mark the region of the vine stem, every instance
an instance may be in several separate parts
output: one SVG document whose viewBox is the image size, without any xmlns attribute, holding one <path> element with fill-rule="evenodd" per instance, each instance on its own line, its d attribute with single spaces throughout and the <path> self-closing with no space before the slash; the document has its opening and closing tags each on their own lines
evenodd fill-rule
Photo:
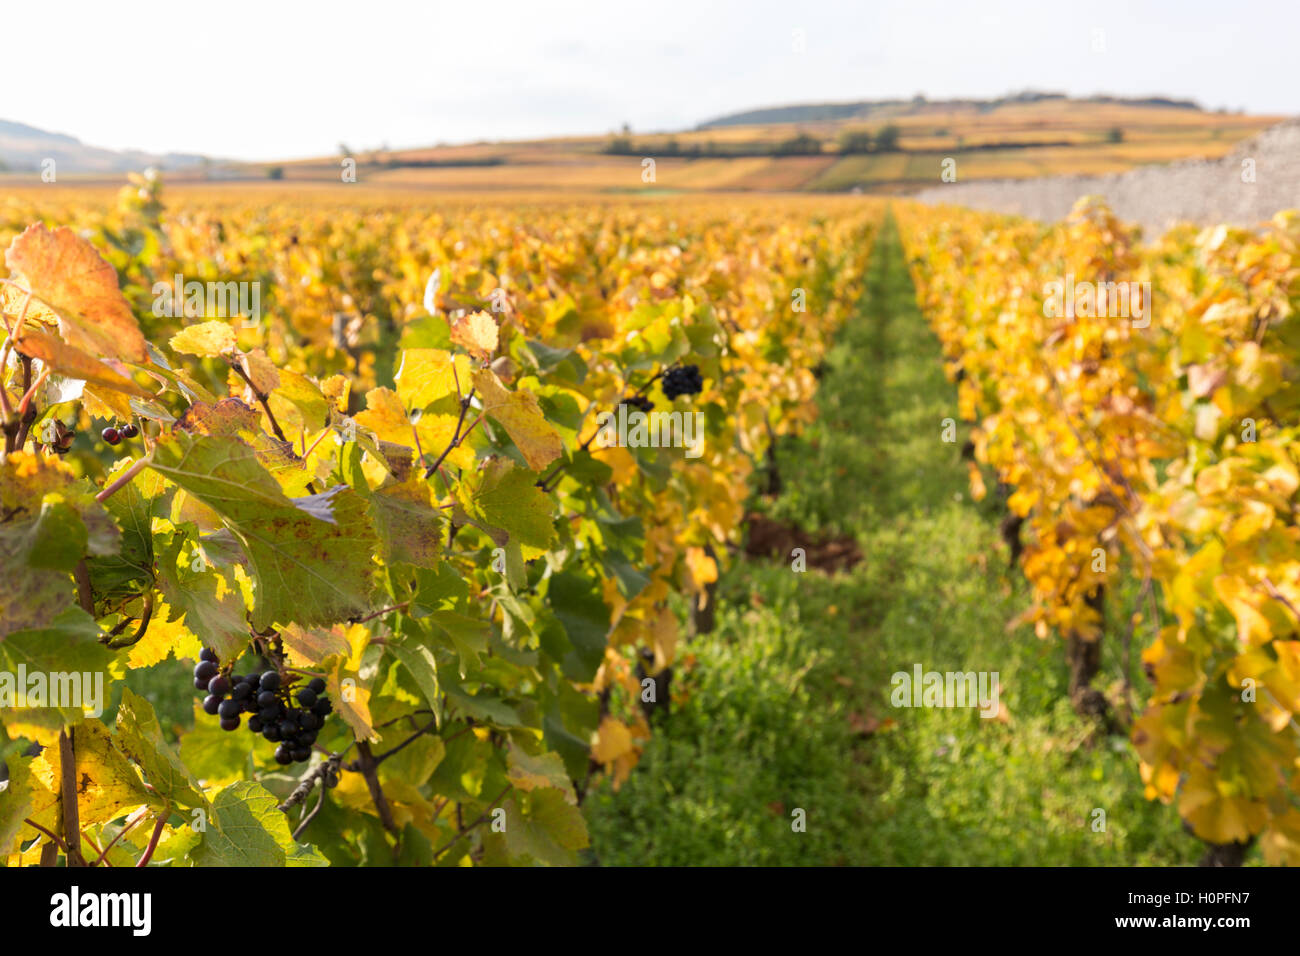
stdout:
<svg viewBox="0 0 1300 956">
<path fill-rule="evenodd" d="M 454 845 L 473 829 L 483 823 L 500 802 L 513 788 L 513 784 L 506 787 L 479 817 L 467 824 L 463 825 L 454 837 L 433 853 L 434 861 Z"/>
<path fill-rule="evenodd" d="M 146 867 L 150 861 L 157 847 L 162 833 L 167 821 L 167 815 L 164 813 L 160 813 L 156 822 L 148 844 L 143 855 L 135 865 L 138 868 Z"/>
<path fill-rule="evenodd" d="M 293 445 L 286 437 L 269 404 L 269 393 L 262 392 L 255 384 L 242 363 L 237 360 L 230 360 L 229 365 L 245 382 L 265 413 L 275 435 L 279 441 L 288 447 L 290 454 L 292 454 Z M 316 495 L 317 491 L 312 482 L 308 482 L 306 486 L 309 492 Z"/>
<path fill-rule="evenodd" d="M 124 826 L 112 840 L 105 846 L 91 866 L 98 866 L 101 862 L 111 866 L 106 859 L 107 854 L 117 842 L 144 819 L 147 814 L 147 808 L 142 808 L 140 812 L 134 815 L 134 819 L 128 819 Z"/>
<path fill-rule="evenodd" d="M 101 490 L 95 497 L 96 501 L 103 502 L 127 484 L 138 474 L 152 463 L 152 452 L 137 460 L 120 476 Z"/>
<path fill-rule="evenodd" d="M 351 623 L 357 624 L 366 622 L 389 613 L 407 608 L 411 602 L 407 601 L 402 603 L 388 607 L 383 608 L 360 618 L 351 619 Z"/>
<path fill-rule="evenodd" d="M 387 799 L 380 784 L 377 772 L 378 762 L 375 758 L 368 742 L 364 741 L 357 741 L 357 746 L 360 756 L 357 762 L 358 771 L 363 775 L 383 826 L 390 832 L 396 835 L 400 834 Z"/>
<path fill-rule="evenodd" d="M 68 866 L 85 866 L 86 862 L 82 856 L 80 846 L 79 806 L 77 798 L 74 729 L 60 730 L 59 740 L 61 785 L 60 792 L 62 827 Z"/>
<path fill-rule="evenodd" d="M 450 453 L 461 444 L 473 429 L 482 419 L 481 413 L 462 434 L 462 428 L 474 395 L 474 389 L 471 389 L 469 394 L 460 400 L 460 412 L 452 439 L 448 445 L 433 463 L 425 470 L 425 478 L 427 479 L 433 476 Z"/>
</svg>

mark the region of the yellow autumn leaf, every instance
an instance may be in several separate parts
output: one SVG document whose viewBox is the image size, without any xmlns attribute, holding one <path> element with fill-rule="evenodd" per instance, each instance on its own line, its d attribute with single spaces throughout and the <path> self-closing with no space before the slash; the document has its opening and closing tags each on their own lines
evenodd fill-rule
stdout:
<svg viewBox="0 0 1300 956">
<path fill-rule="evenodd" d="M 408 349 L 402 352 L 400 365 L 395 377 L 397 392 L 402 404 L 409 409 L 423 409 L 449 396 L 462 395 L 468 394 L 472 379 L 472 367 L 468 357 L 439 349 Z"/>
<path fill-rule="evenodd" d="M 234 332 L 228 323 L 217 321 L 207 321 L 187 327 L 170 339 L 169 344 L 173 351 L 203 357 L 215 357 L 236 351 L 238 347 Z"/>
<path fill-rule="evenodd" d="M 477 359 L 485 360 L 497 349 L 499 332 L 496 322 L 488 312 L 479 311 L 460 318 L 451 320 L 451 339 L 453 343 L 463 346 Z"/>
<path fill-rule="evenodd" d="M 162 806 L 162 802 L 145 787 L 136 770 L 114 745 L 108 728 L 99 721 L 88 719 L 71 729 L 76 762 L 76 782 L 79 819 L 82 826 L 104 823 L 144 806 Z M 30 763 L 30 770 L 39 787 L 33 795 L 30 819 L 57 833 L 60 825 L 59 795 L 61 788 L 60 747 L 56 744 L 48 747 Z M 27 836 L 37 835 L 33 829 Z"/>
<path fill-rule="evenodd" d="M 512 391 L 506 389 L 490 369 L 479 369 L 474 372 L 473 383 L 482 400 L 484 413 L 496 420 L 506 431 L 522 453 L 529 468 L 535 471 L 539 471 L 562 454 L 563 446 L 559 435 L 543 416 L 536 396 L 524 389 Z"/>
<path fill-rule="evenodd" d="M 593 758 L 603 764 L 611 764 L 634 749 L 634 744 L 629 727 L 617 718 L 608 715 L 601 720 L 591 752 Z"/>
</svg>

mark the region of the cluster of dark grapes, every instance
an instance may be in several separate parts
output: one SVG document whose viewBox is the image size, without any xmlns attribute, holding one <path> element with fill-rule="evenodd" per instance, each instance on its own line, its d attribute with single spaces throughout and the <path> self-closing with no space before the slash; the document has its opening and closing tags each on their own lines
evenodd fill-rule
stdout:
<svg viewBox="0 0 1300 956">
<path fill-rule="evenodd" d="M 107 427 L 102 430 L 101 435 L 104 441 L 110 445 L 116 446 L 122 439 L 134 439 L 139 433 L 139 428 L 133 423 L 128 423 L 120 428 L 111 426 Z"/>
<path fill-rule="evenodd" d="M 619 404 L 638 410 L 644 413 L 648 413 L 654 408 L 654 403 L 647 397 L 643 395 L 635 395 L 624 399 Z"/>
<path fill-rule="evenodd" d="M 280 675 L 276 670 L 229 676 L 221 675 L 217 655 L 205 647 L 194 670 L 195 687 L 208 693 L 203 702 L 204 711 L 219 718 L 222 730 L 232 731 L 240 727 L 242 713 L 250 714 L 247 725 L 252 732 L 259 733 L 267 740 L 278 744 L 274 757 L 282 765 L 308 760 L 319 730 L 333 707 L 325 693 L 326 685 L 322 679 L 314 678 L 290 697 L 290 688 L 282 686 Z"/>
<path fill-rule="evenodd" d="M 662 377 L 662 389 L 665 396 L 671 400 L 680 395 L 692 395 L 700 393 L 703 388 L 703 380 L 697 365 L 687 365 L 671 367 Z"/>
</svg>

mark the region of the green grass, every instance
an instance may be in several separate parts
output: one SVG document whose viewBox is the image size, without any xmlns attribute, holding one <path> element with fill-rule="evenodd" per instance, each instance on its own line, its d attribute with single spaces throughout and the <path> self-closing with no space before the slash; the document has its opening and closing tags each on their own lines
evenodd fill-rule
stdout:
<svg viewBox="0 0 1300 956">
<path fill-rule="evenodd" d="M 1202 846 L 1183 831 L 1172 808 L 1144 800 L 1132 747 L 1124 737 L 1099 737 L 1069 709 L 1062 643 L 1006 627 L 1027 603 L 1018 572 L 1008 573 L 1006 549 L 997 538 L 998 503 L 970 501 L 958 445 L 941 442 L 941 421 L 956 414 L 955 391 L 943 376 L 938 346 L 917 309 L 892 219 L 877 238 L 867 295 L 833 351 L 819 396 L 823 417 L 804 436 L 779 448 L 785 492 L 766 509 L 805 527 L 853 534 L 866 557 L 854 570 L 836 576 L 741 559 L 723 577 L 717 630 L 688 643 L 697 665 L 674 684 L 674 714 L 649 744 L 641 764 L 617 794 L 606 783 L 586 800 L 595 860 L 603 865 L 967 865 L 1163 865 L 1195 863 Z M 890 675 L 919 663 L 928 671 L 998 671 L 1008 721 L 981 719 L 974 710 L 892 708 Z M 1117 652 L 1109 646 L 1101 687 L 1118 685 Z M 792 832 L 791 811 L 806 810 L 807 832 Z M 1106 832 L 1092 831 L 1093 809 L 1106 811 Z M 875 721 L 873 735 L 855 731 Z"/>
</svg>

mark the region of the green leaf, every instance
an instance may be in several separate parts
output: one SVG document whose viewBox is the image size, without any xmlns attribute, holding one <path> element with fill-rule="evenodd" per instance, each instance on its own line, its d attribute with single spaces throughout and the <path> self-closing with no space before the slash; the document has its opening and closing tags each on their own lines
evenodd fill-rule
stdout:
<svg viewBox="0 0 1300 956">
<path fill-rule="evenodd" d="M 507 778 L 518 790 L 527 791 L 550 787 L 561 790 L 569 802 L 576 803 L 576 796 L 561 756 L 557 753 L 547 752 L 534 755 L 526 752 L 516 745 L 509 750 Z"/>
<path fill-rule="evenodd" d="M 162 548 L 158 556 L 158 585 L 175 619 L 183 613 L 185 626 L 216 652 L 222 661 L 233 660 L 247 645 L 248 631 L 245 606 L 241 592 L 222 574 L 206 564 L 203 570 L 194 571 L 192 561 L 177 562 L 184 540 L 184 534 L 175 534 Z"/>
<path fill-rule="evenodd" d="M 257 591 L 252 625 L 260 631 L 274 623 L 327 624 L 362 615 L 369 607 L 373 570 L 371 555 L 378 543 L 366 516 L 366 500 L 350 488 L 340 485 L 316 495 L 295 499 L 287 498 L 271 475 L 258 463 L 250 446 L 230 437 L 194 436 L 176 433 L 156 445 L 152 467 L 217 512 L 244 545 Z"/>
<path fill-rule="evenodd" d="M 21 714 L 23 719 L 50 728 L 61 728 L 66 723 L 78 720 L 88 711 L 97 717 L 109 703 L 106 699 L 107 674 L 115 656 L 99 641 L 103 633 L 91 617 L 78 607 L 69 607 L 57 615 L 47 627 L 12 633 L 0 641 L 0 670 L 13 677 L 16 685 L 20 667 L 27 674 L 60 675 L 60 686 L 71 690 L 79 686 L 83 706 L 48 707 L 53 677 L 47 677 L 46 698 L 47 706 L 22 708 L 10 713 Z M 62 683 L 76 677 L 76 684 Z"/>
<path fill-rule="evenodd" d="M 593 678 L 604 657 L 610 621 L 610 613 L 594 582 L 589 578 L 574 570 L 566 570 L 551 577 L 548 590 L 549 602 L 573 646 L 573 651 L 565 663 L 565 673 L 585 683 Z"/>
<path fill-rule="evenodd" d="M 401 562 L 427 568 L 435 567 L 442 549 L 444 520 L 440 512 L 431 505 L 429 489 L 421 477 L 413 475 L 411 479 L 401 483 L 391 482 L 373 493 L 370 498 L 370 511 L 382 548 L 382 556 L 386 564 Z"/>
<path fill-rule="evenodd" d="M 436 719 L 441 709 L 441 692 L 433 649 L 422 643 L 415 637 L 410 637 L 398 642 L 388 643 L 387 648 L 412 675 L 433 711 Z"/>
<path fill-rule="evenodd" d="M 12 756 L 6 763 L 8 770 L 8 779 L 0 783 L 0 860 L 17 850 L 19 838 L 24 826 L 24 819 L 31 815 L 32 805 L 33 777 L 29 771 L 29 759 Z"/>
<path fill-rule="evenodd" d="M 523 722 L 515 709 L 500 699 L 481 692 L 473 696 L 457 685 L 447 684 L 446 689 L 448 700 L 459 708 L 461 712 L 479 721 L 493 724 L 502 730 L 523 726 Z"/>
<path fill-rule="evenodd" d="M 328 864 L 315 848 L 296 844 L 292 839 L 286 815 L 279 810 L 276 798 L 260 785 L 251 781 L 239 781 L 221 790 L 213 801 L 201 839 L 189 856 L 199 866 L 319 866 Z"/>
<path fill-rule="evenodd" d="M 589 846 L 589 837 L 581 811 L 568 801 L 561 790 L 548 788 L 511 796 L 501 804 L 506 811 L 504 839 L 507 853 L 513 858 L 528 857 L 538 862 L 564 866 L 573 865 L 576 861 L 575 851 Z"/>
<path fill-rule="evenodd" d="M 487 626 L 484 621 L 466 616 L 450 611 L 434 611 L 427 618 L 451 640 L 457 651 L 460 658 L 460 672 L 462 677 L 466 674 L 470 666 L 479 666 L 479 655 L 487 650 Z"/>
<path fill-rule="evenodd" d="M 538 477 L 534 472 L 515 467 L 503 458 L 490 463 L 478 477 L 461 482 L 458 496 L 465 514 L 488 533 L 500 547 L 511 542 L 541 550 L 548 547 L 554 535 L 551 499 L 536 486 Z"/>
<path fill-rule="evenodd" d="M 207 803 L 199 785 L 163 737 L 161 727 L 151 704 L 124 686 L 117 716 L 115 735 L 118 748 L 139 766 L 156 792 L 170 803 L 186 807 L 204 807 Z"/>
<path fill-rule="evenodd" d="M 122 531 L 120 550 L 115 554 L 92 558 L 87 561 L 93 590 L 99 599 L 128 597 L 137 594 L 154 583 L 154 553 L 152 527 L 155 500 L 164 494 L 164 481 L 158 476 L 145 470 L 105 500 L 105 507 Z M 122 459 L 106 477 L 106 485 L 121 476 L 134 463 L 129 459 Z"/>
</svg>

